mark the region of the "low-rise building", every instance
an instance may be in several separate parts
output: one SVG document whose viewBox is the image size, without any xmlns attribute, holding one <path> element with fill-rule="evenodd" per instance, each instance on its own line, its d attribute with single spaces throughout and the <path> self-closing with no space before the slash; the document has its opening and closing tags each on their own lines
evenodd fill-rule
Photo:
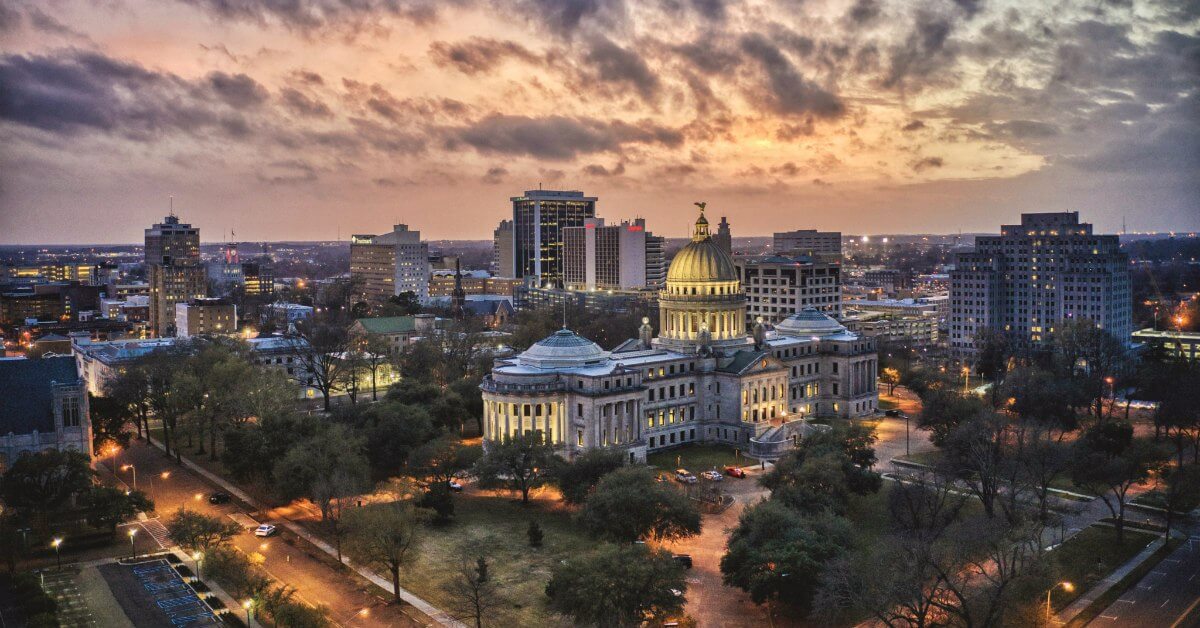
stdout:
<svg viewBox="0 0 1200 628">
<path fill-rule="evenodd" d="M 272 324 L 277 330 L 285 330 L 290 325 L 311 319 L 314 314 L 314 307 L 305 305 L 280 301 L 263 306 L 260 310 L 261 322 Z"/>
<path fill-rule="evenodd" d="M 926 348 L 935 346 L 939 340 L 938 322 L 934 316 L 908 316 L 875 312 L 860 312 L 851 310 L 846 312 L 840 321 L 848 330 L 865 337 L 875 338 L 882 342 L 905 344 L 917 348 Z"/>
<path fill-rule="evenodd" d="M 430 335 L 436 328 L 436 318 L 428 313 L 409 316 L 379 317 L 357 319 L 351 326 L 351 333 L 357 335 L 382 342 L 387 346 L 389 355 L 397 355 L 409 344 L 419 338 Z"/>
<path fill-rule="evenodd" d="M 20 455 L 48 450 L 75 450 L 92 457 L 92 432 L 86 388 L 77 372 L 75 360 L 69 356 L 35 359 L 8 358 L 0 360 L 0 473 L 4 472 Z"/>
<path fill-rule="evenodd" d="M 1200 332 L 1193 332 L 1147 329 L 1137 330 L 1132 335 L 1133 342 L 1142 344 L 1161 350 L 1163 354 L 1194 362 L 1200 359 Z"/>
<path fill-rule="evenodd" d="M 206 335 L 223 335 L 236 334 L 238 330 L 237 306 L 225 299 L 213 298 L 203 298 L 175 304 L 175 328 L 177 336 L 183 338 Z"/>
</svg>

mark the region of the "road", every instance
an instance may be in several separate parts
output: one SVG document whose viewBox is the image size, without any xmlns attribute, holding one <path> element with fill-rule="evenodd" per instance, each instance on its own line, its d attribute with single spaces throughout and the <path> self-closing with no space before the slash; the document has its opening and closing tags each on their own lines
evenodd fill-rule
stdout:
<svg viewBox="0 0 1200 628">
<path fill-rule="evenodd" d="M 263 569 L 276 580 L 295 589 L 298 598 L 310 604 L 327 606 L 332 621 L 341 626 L 367 627 L 384 626 L 419 626 L 424 625 L 404 614 L 403 607 L 386 604 L 385 593 L 372 585 L 368 586 L 320 558 L 322 553 L 287 532 L 269 539 L 258 539 L 248 531 L 235 538 L 233 545 L 249 555 L 260 554 L 263 560 Z M 119 480 L 131 486 L 133 482 L 133 471 L 120 470 L 123 465 L 133 464 L 136 470 L 138 485 L 157 504 L 154 518 L 140 525 L 146 532 L 137 534 L 138 551 L 151 551 L 168 544 L 162 524 L 180 507 L 212 515 L 228 516 L 238 514 L 264 523 L 271 519 L 234 502 L 215 506 L 208 502 L 208 495 L 216 489 L 196 474 L 166 458 L 160 449 L 134 440 L 130 448 L 116 456 L 115 464 Z M 101 458 L 98 462 L 107 466 L 109 458 Z"/>
<path fill-rule="evenodd" d="M 1130 589 L 1088 625 L 1100 628 L 1139 628 L 1149 626 L 1168 628 L 1183 627 L 1179 622 L 1192 608 L 1200 603 L 1200 530 L 1193 528 L 1191 537 L 1160 563 L 1134 587 Z"/>
</svg>

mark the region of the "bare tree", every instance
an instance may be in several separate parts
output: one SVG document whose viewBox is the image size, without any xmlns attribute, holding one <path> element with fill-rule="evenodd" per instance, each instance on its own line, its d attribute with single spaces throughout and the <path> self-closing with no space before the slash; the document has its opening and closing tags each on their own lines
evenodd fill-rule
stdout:
<svg viewBox="0 0 1200 628">
<path fill-rule="evenodd" d="M 497 613 L 506 603 L 490 567 L 489 556 L 486 550 L 494 541 L 481 540 L 469 543 L 459 552 L 457 567 L 452 578 L 442 587 L 449 597 L 449 611 L 459 620 L 472 623 L 476 628 L 483 628 L 485 620 L 493 620 L 489 623 L 501 623 Z"/>
<path fill-rule="evenodd" d="M 349 336 L 345 328 L 338 325 L 317 322 L 298 325 L 296 334 L 290 337 L 290 350 L 300 368 L 298 375 L 302 384 L 309 384 L 321 391 L 325 410 L 329 411 L 331 394 L 335 388 L 343 384 L 351 370 L 344 359 L 349 346 Z"/>
</svg>

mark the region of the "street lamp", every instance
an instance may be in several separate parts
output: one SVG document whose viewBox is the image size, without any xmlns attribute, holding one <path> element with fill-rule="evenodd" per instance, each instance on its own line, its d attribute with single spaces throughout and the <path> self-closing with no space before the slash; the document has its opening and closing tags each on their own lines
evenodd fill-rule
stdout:
<svg viewBox="0 0 1200 628">
<path fill-rule="evenodd" d="M 204 555 L 198 551 L 192 555 L 196 569 L 196 576 L 198 580 L 201 578 L 201 573 L 200 562 Z"/>
<path fill-rule="evenodd" d="M 1047 623 L 1049 623 L 1051 619 L 1051 594 L 1055 588 L 1062 587 L 1064 591 L 1069 592 L 1074 591 L 1074 585 L 1070 582 L 1065 581 L 1056 584 L 1049 589 L 1048 590 L 1046 596 L 1046 613 Z"/>
<path fill-rule="evenodd" d="M 247 626 L 251 626 L 251 615 L 253 604 L 253 600 L 247 600 L 243 602 L 243 606 L 246 611 L 246 622 Z"/>
<path fill-rule="evenodd" d="M 132 472 L 133 482 L 133 486 L 134 490 L 137 490 L 137 482 L 136 467 L 132 464 L 126 464 L 121 467 L 122 470 L 127 470 Z"/>
<path fill-rule="evenodd" d="M 132 558 L 136 559 L 137 553 L 136 555 L 135 537 L 138 530 L 131 528 L 128 533 L 131 545 Z"/>
<path fill-rule="evenodd" d="M 970 369 L 968 366 L 963 366 L 961 371 L 964 377 L 964 395 L 968 392 L 969 387 L 969 383 Z"/>
<path fill-rule="evenodd" d="M 61 562 L 60 547 L 64 539 L 58 538 L 54 538 L 51 545 L 55 548 L 56 556 L 57 569 L 61 572 Z"/>
</svg>

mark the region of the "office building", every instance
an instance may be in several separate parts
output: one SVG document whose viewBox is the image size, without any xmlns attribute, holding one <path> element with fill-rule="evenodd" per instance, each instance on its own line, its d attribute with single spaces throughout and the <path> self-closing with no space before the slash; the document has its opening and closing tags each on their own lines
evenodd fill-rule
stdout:
<svg viewBox="0 0 1200 628">
<path fill-rule="evenodd" d="M 664 287 L 668 268 L 665 250 L 665 237 L 648 234 L 646 238 L 646 284 L 648 288 L 658 290 Z"/>
<path fill-rule="evenodd" d="M 758 258 L 739 258 L 736 262 L 740 282 L 746 294 L 747 319 L 752 321 L 760 318 L 769 323 L 779 322 L 809 307 L 836 318 L 841 316 L 841 267 L 839 262 L 822 261 L 808 256 L 794 256 L 772 255 Z"/>
<path fill-rule="evenodd" d="M 78 374 L 75 359 L 69 355 L 34 359 L 0 359 L 0 473 L 8 469 L 21 454 L 51 450 L 79 452 L 91 458 L 93 454 L 93 438 L 86 387 Z"/>
<path fill-rule="evenodd" d="M 502 220 L 493 233 L 493 250 L 491 266 L 491 271 L 494 276 L 512 278 L 517 276 L 514 267 L 513 220 Z"/>
<path fill-rule="evenodd" d="M 563 230 L 569 227 L 582 227 L 586 219 L 595 217 L 597 197 L 587 197 L 580 191 L 528 190 L 522 196 L 510 198 L 513 205 L 513 226 L 514 276 L 522 278 L 535 278 L 540 286 L 563 287 Z"/>
<path fill-rule="evenodd" d="M 660 299 L 659 334 L 656 338 L 647 318 L 636 337 L 609 351 L 565 328 L 538 342 L 516 357 L 498 359 L 482 383 L 484 446 L 511 435 L 539 432 L 567 459 L 594 447 L 619 451 L 631 461 L 644 461 L 648 453 L 694 443 L 718 443 L 739 448 L 744 454 L 766 460 L 776 460 L 801 439 L 823 429 L 805 420 L 812 417 L 864 417 L 877 412 L 875 341 L 854 335 L 829 317 L 811 308 L 791 316 L 770 330 L 758 323 L 750 336 L 744 327 L 745 299 L 733 261 L 712 236 L 702 215 L 696 224 L 692 240 L 672 261 Z"/>
<path fill-rule="evenodd" d="M 485 271 L 462 271 L 461 276 L 461 285 L 465 295 L 497 295 L 511 297 L 515 288 L 523 283 L 520 279 L 500 277 L 494 277 Z M 451 270 L 434 270 L 431 276 L 429 286 L 429 299 L 452 296 L 456 286 L 456 272 Z"/>
<path fill-rule="evenodd" d="M 254 260 L 241 263 L 241 273 L 245 294 L 249 296 L 268 296 L 274 294 L 274 277 L 272 261 L 269 257 L 263 256 Z"/>
<path fill-rule="evenodd" d="M 1132 333 L 1132 340 L 1137 343 L 1142 343 L 1164 355 L 1192 362 L 1200 361 L 1200 332 L 1147 329 L 1142 329 Z"/>
<path fill-rule="evenodd" d="M 207 335 L 228 335 L 237 333 L 237 306 L 227 300 L 216 298 L 204 298 L 176 304 L 176 318 L 175 322 L 176 336 L 184 338 Z"/>
<path fill-rule="evenodd" d="M 175 329 L 175 304 L 204 297 L 206 293 L 206 272 L 200 258 L 198 229 L 180 221 L 173 213 L 145 231 L 145 261 L 150 293 L 150 311 L 149 324 L 151 332 L 160 337 L 173 336 Z"/>
<path fill-rule="evenodd" d="M 848 300 L 843 303 L 844 307 L 851 307 L 856 310 L 864 312 L 876 312 L 906 316 L 931 316 L 944 321 L 950 314 L 950 301 L 948 295 L 936 295 L 927 297 L 898 299 L 870 299 Z"/>
<path fill-rule="evenodd" d="M 364 300 L 376 304 L 382 303 L 393 296 L 412 291 L 422 303 L 429 299 L 428 286 L 431 273 L 428 245 L 420 239 L 420 231 L 410 230 L 406 224 L 397 224 L 392 232 L 379 235 L 353 235 L 351 241 L 351 280 Z"/>
<path fill-rule="evenodd" d="M 842 255 L 842 234 L 838 232 L 825 232 L 810 229 L 773 233 L 773 251 L 780 255 L 801 255 L 830 260 L 840 260 Z"/>
<path fill-rule="evenodd" d="M 94 285 L 98 283 L 98 266 L 90 263 L 61 263 L 59 264 L 22 265 L 9 265 L 4 268 L 4 276 L 7 281 L 18 283 L 40 283 L 77 282 L 84 285 Z"/>
<path fill-rule="evenodd" d="M 999 236 L 976 236 L 974 251 L 958 253 L 955 269 L 950 273 L 950 309 L 949 335 L 951 349 L 965 353 L 973 352 L 975 334 L 986 328 L 1006 333 L 1016 347 L 1028 347 L 1046 343 L 1065 322 L 1086 319 L 1124 343 L 1129 343 L 1132 331 L 1129 257 L 1120 250 L 1118 236 L 1094 234 L 1092 224 L 1079 222 L 1078 212 L 1022 214 L 1020 225 L 1003 225 Z"/>
<path fill-rule="evenodd" d="M 722 216 L 718 225 L 717 232 L 713 238 L 717 245 L 728 254 L 732 256 L 733 252 L 732 247 L 732 238 L 730 226 L 725 216 Z"/>
<path fill-rule="evenodd" d="M 228 243 L 222 247 L 217 259 L 210 261 L 207 265 L 208 279 L 215 284 L 223 293 L 228 291 L 244 282 L 243 269 L 239 255 L 237 243 Z"/>
<path fill-rule="evenodd" d="M 875 338 L 882 343 L 904 345 L 915 348 L 930 348 L 936 346 L 939 338 L 938 321 L 934 316 L 909 316 L 890 314 L 879 312 L 864 312 L 847 310 L 839 321 L 850 331 L 865 337 Z"/>
<path fill-rule="evenodd" d="M 638 290 L 654 286 L 649 279 L 652 274 L 657 274 L 663 263 L 661 259 L 648 259 L 651 249 L 660 250 L 660 242 L 649 243 L 645 220 L 641 218 L 607 226 L 603 218 L 587 218 L 583 226 L 563 228 L 564 283 L 569 290 Z"/>
</svg>

